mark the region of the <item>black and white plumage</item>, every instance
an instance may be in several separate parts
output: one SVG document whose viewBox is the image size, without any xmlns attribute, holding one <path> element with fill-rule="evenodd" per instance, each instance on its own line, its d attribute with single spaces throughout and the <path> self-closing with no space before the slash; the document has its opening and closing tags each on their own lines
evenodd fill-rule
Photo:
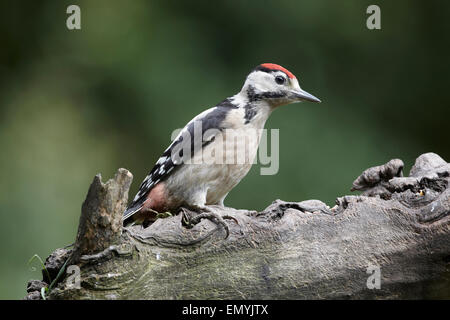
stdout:
<svg viewBox="0 0 450 320">
<path fill-rule="evenodd" d="M 142 183 L 136 196 L 124 213 L 124 224 L 131 220 L 144 220 L 159 212 L 174 210 L 181 207 L 196 208 L 204 208 L 208 205 L 222 205 L 226 196 L 241 180 L 249 171 L 256 155 L 262 130 L 271 112 L 278 106 L 301 101 L 321 102 L 317 98 L 301 89 L 295 76 L 286 69 L 278 65 L 266 63 L 258 66 L 249 74 L 240 92 L 198 115 L 188 123 L 165 151 Z"/>
</svg>

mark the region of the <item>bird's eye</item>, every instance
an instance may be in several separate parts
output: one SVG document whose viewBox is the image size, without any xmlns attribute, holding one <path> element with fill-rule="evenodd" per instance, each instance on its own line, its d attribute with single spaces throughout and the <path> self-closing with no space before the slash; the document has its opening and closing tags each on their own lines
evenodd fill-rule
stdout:
<svg viewBox="0 0 450 320">
<path fill-rule="evenodd" d="M 276 76 L 275 78 L 275 82 L 280 85 L 285 83 L 286 79 L 284 77 L 280 76 Z"/>
</svg>

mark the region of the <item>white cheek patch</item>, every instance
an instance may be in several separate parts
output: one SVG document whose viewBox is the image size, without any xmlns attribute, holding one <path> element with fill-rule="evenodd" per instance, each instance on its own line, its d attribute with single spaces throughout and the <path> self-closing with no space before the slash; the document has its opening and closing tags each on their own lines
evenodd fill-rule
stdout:
<svg viewBox="0 0 450 320">
<path fill-rule="evenodd" d="M 272 92 L 280 90 L 286 86 L 289 86 L 289 80 L 291 80 L 292 85 L 298 86 L 298 82 L 295 78 L 289 79 L 284 72 L 280 71 L 276 71 L 268 73 L 261 71 L 256 71 L 249 75 L 246 82 L 244 86 L 246 87 L 249 85 L 253 86 L 257 92 Z M 285 84 L 277 84 L 275 80 L 276 76 L 281 76 L 286 80 Z M 292 82 L 293 80 L 296 82 Z"/>
<path fill-rule="evenodd" d="M 274 88 L 275 84 L 273 74 L 270 74 L 266 72 L 261 71 L 258 71 L 251 73 L 248 77 L 244 86 L 246 87 L 250 85 L 254 87 L 256 90 L 260 92 L 269 91 Z"/>
</svg>

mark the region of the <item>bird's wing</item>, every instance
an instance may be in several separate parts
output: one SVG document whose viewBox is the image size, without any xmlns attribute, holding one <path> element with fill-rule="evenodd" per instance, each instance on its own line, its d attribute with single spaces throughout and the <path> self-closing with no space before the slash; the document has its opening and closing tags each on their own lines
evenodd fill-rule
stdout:
<svg viewBox="0 0 450 320">
<path fill-rule="evenodd" d="M 124 213 L 123 220 L 128 218 L 141 209 L 151 189 L 158 183 L 168 177 L 170 173 L 182 166 L 183 162 L 178 159 L 171 158 L 174 150 L 181 150 L 178 155 L 183 158 L 182 150 L 189 147 L 187 144 L 190 144 L 191 157 L 205 146 L 214 140 L 214 135 L 208 137 L 204 141 L 202 138 L 205 132 L 210 129 L 224 130 L 224 121 L 228 113 L 232 109 L 237 108 L 227 99 L 216 106 L 203 112 L 190 121 L 180 132 L 168 148 L 164 152 L 142 183 L 135 197 Z M 201 123 L 201 134 L 200 139 L 194 138 L 195 123 Z M 186 134 L 189 134 L 190 139 L 185 138 Z"/>
</svg>

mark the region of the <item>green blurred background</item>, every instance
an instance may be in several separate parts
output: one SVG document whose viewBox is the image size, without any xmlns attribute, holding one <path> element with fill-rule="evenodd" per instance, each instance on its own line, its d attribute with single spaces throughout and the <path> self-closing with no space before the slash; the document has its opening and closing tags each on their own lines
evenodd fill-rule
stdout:
<svg viewBox="0 0 450 320">
<path fill-rule="evenodd" d="M 27 262 L 34 253 L 44 258 L 56 248 L 72 243 L 76 234 L 81 205 L 94 175 L 101 172 L 104 180 L 110 178 L 120 166 L 129 169 L 135 177 L 130 196 L 134 196 L 140 183 L 170 141 L 172 130 L 181 127 L 195 115 L 240 90 L 247 73 L 259 63 L 270 62 L 281 64 L 296 74 L 303 88 L 322 99 L 322 104 L 305 103 L 287 106 L 275 111 L 265 127 L 280 129 L 280 169 L 276 176 L 261 176 L 257 165 L 225 201 L 227 206 L 261 210 L 277 198 L 294 201 L 320 199 L 333 206 L 335 197 L 348 194 L 352 182 L 364 169 L 399 157 L 406 162 L 406 174 L 417 156 L 424 152 L 433 151 L 450 160 L 450 146 L 448 142 L 449 90 L 448 42 L 450 2 L 446 1 L 238 1 L 12 1 L 1 1 L 0 12 L 1 43 L 0 54 L 0 209 L 2 220 L 0 228 L 0 298 L 23 298 L 28 279 L 40 278 L 40 271 L 31 271 Z M 366 7 L 373 3 L 380 5 L 382 29 L 373 31 L 366 29 Z M 66 27 L 66 8 L 70 3 L 81 6 L 81 30 L 69 31 Z"/>
</svg>

